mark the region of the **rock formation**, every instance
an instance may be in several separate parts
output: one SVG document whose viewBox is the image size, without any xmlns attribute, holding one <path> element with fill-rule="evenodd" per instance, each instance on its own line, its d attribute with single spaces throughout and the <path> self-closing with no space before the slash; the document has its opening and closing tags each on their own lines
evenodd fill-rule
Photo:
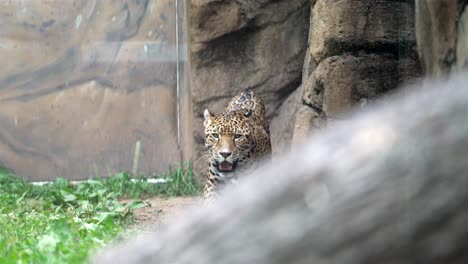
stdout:
<svg viewBox="0 0 468 264">
<path fill-rule="evenodd" d="M 265 101 L 268 114 L 271 120 L 272 130 L 273 152 L 280 152 L 290 144 L 293 122 L 292 114 L 282 113 L 294 113 L 297 104 L 293 98 L 293 93 L 300 86 L 303 60 L 307 46 L 307 34 L 309 26 L 310 0 L 280 0 L 244 1 L 192 0 L 190 9 L 191 25 L 191 55 L 192 97 L 194 117 L 192 122 L 194 129 L 194 157 L 196 171 L 204 175 L 206 168 L 206 161 L 199 157 L 204 153 L 202 115 L 204 108 L 208 108 L 217 114 L 230 98 L 248 86 L 252 87 Z"/>
<path fill-rule="evenodd" d="M 308 49 L 304 66 L 302 84 L 304 88 L 303 103 L 299 108 L 296 118 L 294 137 L 295 144 L 299 143 L 303 136 L 309 134 L 318 129 L 328 120 L 337 120 L 353 106 L 358 105 L 364 106 L 370 101 L 393 90 L 405 82 L 413 80 L 420 74 L 416 51 L 416 43 L 414 29 L 414 5 L 409 1 L 397 1 L 347 0 L 343 1 L 325 0 L 317 0 L 312 8 Z"/>
<path fill-rule="evenodd" d="M 437 1 L 421 0 L 416 0 L 416 32 L 418 43 L 418 50 L 419 56 L 426 74 L 438 77 L 445 75 L 453 71 L 458 71 L 461 69 L 468 67 L 468 1 L 464 0 Z"/>
</svg>

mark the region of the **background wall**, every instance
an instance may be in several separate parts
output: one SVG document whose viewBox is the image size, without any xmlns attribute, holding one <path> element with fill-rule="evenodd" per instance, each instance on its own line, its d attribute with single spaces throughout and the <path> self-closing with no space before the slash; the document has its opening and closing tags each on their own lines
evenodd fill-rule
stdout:
<svg viewBox="0 0 468 264">
<path fill-rule="evenodd" d="M 294 144 L 300 143 L 301 139 L 319 129 L 328 122 L 335 122 L 340 120 L 354 107 L 365 107 L 372 101 L 377 99 L 390 92 L 404 83 L 414 81 L 420 74 L 420 65 L 417 57 L 416 46 L 414 12 L 414 1 L 390 1 L 352 0 L 339 1 L 327 0 L 316 0 L 311 13 L 311 25 L 309 35 L 309 46 L 304 66 L 302 103 L 297 113 L 294 136 Z"/>
<path fill-rule="evenodd" d="M 418 41 L 418 52 L 426 75 L 438 77 L 462 70 L 468 67 L 468 13 L 467 8 L 468 4 L 468 0 L 438 1 L 420 0 L 416 0 L 416 33 Z"/>
<path fill-rule="evenodd" d="M 168 166 L 181 160 L 179 123 L 176 63 L 179 54 L 184 62 L 184 55 L 177 51 L 176 40 L 184 41 L 176 36 L 176 1 L 168 0 L 115 1 L 109 0 L 95 1 L 79 0 L 55 1 L 0 1 L 0 102 L 0 160 L 3 165 L 17 173 L 36 180 L 52 179 L 59 176 L 78 179 L 94 175 L 131 169 L 136 142 L 141 141 L 140 171 L 148 173 L 166 170 Z M 179 22 L 184 22 L 184 12 L 180 10 Z M 185 4 L 179 0 L 179 6 Z"/>
<path fill-rule="evenodd" d="M 202 117 L 203 109 L 207 107 L 215 112 L 219 112 L 231 97 L 246 87 L 251 86 L 265 101 L 271 124 L 272 144 L 274 154 L 282 153 L 289 149 L 293 140 L 295 144 L 328 122 L 338 120 L 355 105 L 365 105 L 398 87 L 402 83 L 415 80 L 421 73 L 416 49 L 414 1 L 330 0 L 226 1 L 192 0 L 191 11 L 192 92 L 194 107 L 194 158 L 197 171 L 204 176 L 207 161 L 200 155 L 204 153 Z"/>
<path fill-rule="evenodd" d="M 327 123 L 338 121 L 354 106 L 364 107 L 405 83 L 414 81 L 424 73 L 437 76 L 467 67 L 467 0 L 447 1 L 294 0 L 230 1 L 209 0 L 173 1 L 168 0 L 114 1 L 73 0 L 69 1 L 1 1 L 0 6 L 0 57 L 5 60 L 0 66 L 0 162 L 17 173 L 33 179 L 51 179 L 56 177 L 85 178 L 98 172 L 102 174 L 131 169 L 136 141 L 141 141 L 140 171 L 148 174 L 165 170 L 169 165 L 193 158 L 196 173 L 204 178 L 206 162 L 200 155 L 204 154 L 202 116 L 204 107 L 219 113 L 231 97 L 247 87 L 252 87 L 265 101 L 270 120 L 274 154 L 282 153 Z M 190 21 L 190 30 L 185 29 L 185 17 Z M 189 33 L 191 42 L 189 52 L 186 37 Z M 190 57 L 191 69 L 185 68 Z M 191 11 L 186 15 L 185 3 Z M 185 78 L 189 69 L 191 80 Z"/>
<path fill-rule="evenodd" d="M 307 48 L 307 40 L 311 2 L 306 0 L 222 1 L 212 0 L 192 0 L 190 16 L 191 22 L 191 63 L 192 89 L 194 140 L 193 156 L 196 171 L 204 175 L 207 161 L 200 156 L 205 152 L 202 119 L 203 110 L 207 108 L 218 114 L 233 96 L 247 87 L 252 87 L 265 101 L 268 115 L 271 121 L 271 129 L 274 153 L 285 151 L 290 145 L 294 121 L 292 117 L 299 98 L 303 63 Z"/>
</svg>

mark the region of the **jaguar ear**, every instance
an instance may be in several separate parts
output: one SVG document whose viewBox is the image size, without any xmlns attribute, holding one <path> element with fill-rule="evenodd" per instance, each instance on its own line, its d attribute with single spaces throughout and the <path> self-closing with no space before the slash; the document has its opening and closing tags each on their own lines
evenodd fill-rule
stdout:
<svg viewBox="0 0 468 264">
<path fill-rule="evenodd" d="M 244 114 L 245 117 L 251 117 L 252 113 L 252 109 L 250 107 L 247 112 L 247 113 Z"/>
<path fill-rule="evenodd" d="M 212 122 L 213 115 L 211 113 L 208 109 L 205 109 L 204 112 L 204 125 L 205 127 L 209 126 Z"/>
</svg>

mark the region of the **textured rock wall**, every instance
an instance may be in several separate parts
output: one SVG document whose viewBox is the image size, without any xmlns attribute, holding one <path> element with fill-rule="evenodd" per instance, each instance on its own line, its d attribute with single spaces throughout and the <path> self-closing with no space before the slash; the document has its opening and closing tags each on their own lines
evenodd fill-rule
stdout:
<svg viewBox="0 0 468 264">
<path fill-rule="evenodd" d="M 300 142 L 303 137 L 320 128 L 328 120 L 337 120 L 353 106 L 359 105 L 364 106 L 371 100 L 391 91 L 404 82 L 411 80 L 418 76 L 420 72 L 416 51 L 416 41 L 414 31 L 414 3 L 410 1 L 400 1 L 346 0 L 342 1 L 330 0 L 317 0 L 312 8 L 309 38 L 309 46 L 304 64 L 302 84 L 304 88 L 302 103 L 297 113 L 293 140 L 295 144 Z"/>
<path fill-rule="evenodd" d="M 268 115 L 270 119 L 274 153 L 280 152 L 289 146 L 293 124 L 293 114 L 297 105 L 292 99 L 301 82 L 301 71 L 307 45 L 307 35 L 309 24 L 310 0 L 281 0 L 243 1 L 191 0 L 191 57 L 192 93 L 194 118 L 192 123 L 194 127 L 194 154 L 195 168 L 200 174 L 205 174 L 206 160 L 199 157 L 204 153 L 202 115 L 204 108 L 208 108 L 216 113 L 220 111 L 232 96 L 250 85 L 265 101 Z"/>
<path fill-rule="evenodd" d="M 0 1 L 0 56 L 3 60 L 0 67 L 0 162 L 17 173 L 36 179 L 52 179 L 58 176 L 73 178 L 86 178 L 98 171 L 102 174 L 131 169 L 136 141 L 141 141 L 140 171 L 149 173 L 166 169 L 169 164 L 180 161 L 180 152 L 177 145 L 176 72 L 175 1 L 170 0 L 112 1 L 56 0 L 50 1 Z"/>
<path fill-rule="evenodd" d="M 468 13 L 467 8 L 468 4 L 467 0 L 436 1 L 422 0 L 416 0 L 416 31 L 418 46 L 418 52 L 425 74 L 439 77 L 444 76 L 453 71 L 457 71 L 468 67 Z"/>
</svg>

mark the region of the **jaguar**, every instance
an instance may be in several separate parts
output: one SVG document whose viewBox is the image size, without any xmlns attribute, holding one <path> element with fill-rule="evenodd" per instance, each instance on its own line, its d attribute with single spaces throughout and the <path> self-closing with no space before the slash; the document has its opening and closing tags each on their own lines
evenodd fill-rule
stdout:
<svg viewBox="0 0 468 264">
<path fill-rule="evenodd" d="M 236 183 L 242 176 L 259 167 L 263 161 L 271 161 L 271 144 L 269 126 L 264 103 L 260 97 L 252 89 L 248 88 L 232 98 L 221 114 L 214 115 L 206 108 L 204 112 L 204 119 L 205 145 L 208 149 L 208 169 L 206 181 L 204 189 L 204 199 L 209 200 L 217 197 L 222 189 L 228 184 Z"/>
</svg>

